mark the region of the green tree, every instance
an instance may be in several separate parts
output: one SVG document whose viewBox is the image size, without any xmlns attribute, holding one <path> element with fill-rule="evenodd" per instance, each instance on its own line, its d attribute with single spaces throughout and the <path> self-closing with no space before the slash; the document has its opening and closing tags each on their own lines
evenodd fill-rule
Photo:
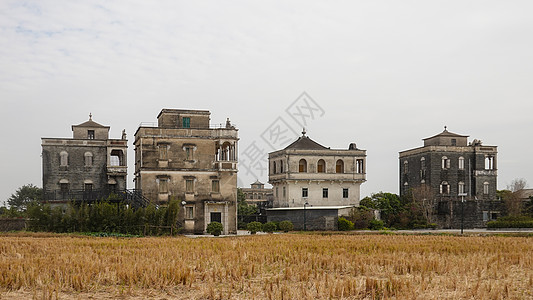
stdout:
<svg viewBox="0 0 533 300">
<path fill-rule="evenodd" d="M 246 198 L 245 194 L 244 193 L 239 187 L 237 190 L 238 210 L 237 214 L 240 216 L 247 216 L 252 215 L 257 213 L 257 209 L 256 206 L 247 204 L 245 200 Z"/>
<path fill-rule="evenodd" d="M 18 211 L 25 211 L 28 205 L 33 202 L 42 200 L 43 193 L 42 189 L 32 184 L 28 184 L 21 187 L 13 194 L 10 197 L 7 202 L 9 206 L 13 208 Z"/>
</svg>

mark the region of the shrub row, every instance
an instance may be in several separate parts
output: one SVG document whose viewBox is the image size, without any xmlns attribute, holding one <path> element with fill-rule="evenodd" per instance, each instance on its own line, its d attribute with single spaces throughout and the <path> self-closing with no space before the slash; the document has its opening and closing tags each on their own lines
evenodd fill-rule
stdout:
<svg viewBox="0 0 533 300">
<path fill-rule="evenodd" d="M 79 204 L 81 205 L 70 204 L 67 208 L 59 207 L 52 208 L 47 204 L 32 204 L 27 208 L 28 228 L 31 231 L 40 231 L 64 233 L 65 232 L 96 232 L 115 233 L 139 235 L 152 235 L 173 234 L 178 232 L 177 219 L 179 208 L 179 201 L 172 199 L 166 207 L 158 207 L 151 205 L 145 208 L 133 209 L 131 207 L 118 203 L 112 203 L 104 201 L 93 204 Z"/>
<path fill-rule="evenodd" d="M 271 233 L 275 231 L 280 230 L 285 232 L 292 231 L 294 227 L 292 222 L 290 221 L 286 220 L 278 223 L 274 222 L 268 222 L 264 224 L 263 224 L 259 222 L 252 222 L 248 223 L 246 228 L 250 231 L 251 234 L 254 234 L 260 231 Z"/>
</svg>

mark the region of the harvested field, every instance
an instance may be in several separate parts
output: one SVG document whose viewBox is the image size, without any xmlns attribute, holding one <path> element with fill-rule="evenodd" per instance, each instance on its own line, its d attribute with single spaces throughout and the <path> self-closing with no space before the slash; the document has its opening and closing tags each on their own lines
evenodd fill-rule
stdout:
<svg viewBox="0 0 533 300">
<path fill-rule="evenodd" d="M 30 298 L 45 299 L 67 298 L 96 299 L 100 298 L 211 299 L 533 299 L 533 237 L 419 235 L 345 235 L 289 234 L 218 238 L 102 238 L 35 234 L 26 236 L 13 235 L 0 237 L 0 299 Z"/>
</svg>

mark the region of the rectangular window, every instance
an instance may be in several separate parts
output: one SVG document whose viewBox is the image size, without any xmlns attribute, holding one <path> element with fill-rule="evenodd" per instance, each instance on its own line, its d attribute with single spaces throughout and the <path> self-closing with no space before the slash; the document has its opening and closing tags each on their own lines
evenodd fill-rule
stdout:
<svg viewBox="0 0 533 300">
<path fill-rule="evenodd" d="M 194 207 L 190 206 L 186 206 L 185 209 L 185 218 L 188 219 L 193 219 L 194 217 Z"/>
<path fill-rule="evenodd" d="M 162 160 L 167 160 L 168 158 L 168 150 L 167 145 L 160 145 L 159 148 L 159 159 Z"/>
<path fill-rule="evenodd" d="M 275 197 L 278 198 L 278 187 L 276 187 L 275 190 Z"/>
<path fill-rule="evenodd" d="M 60 183 L 60 187 L 61 193 L 65 194 L 68 193 L 69 189 L 68 183 Z"/>
<path fill-rule="evenodd" d="M 212 183 L 212 192 L 217 193 L 221 192 L 220 191 L 219 180 L 213 180 Z"/>
<path fill-rule="evenodd" d="M 328 188 L 323 188 L 323 196 L 322 194 L 323 198 L 328 198 Z"/>
<path fill-rule="evenodd" d="M 159 179 L 159 193 L 168 193 L 168 179 Z"/>
<path fill-rule="evenodd" d="M 186 182 L 186 191 L 187 193 L 191 193 L 194 192 L 194 180 L 192 179 L 187 179 Z"/>
<path fill-rule="evenodd" d="M 186 146 L 185 149 L 185 154 L 186 160 L 193 160 L 193 152 L 194 148 L 191 146 Z"/>
<path fill-rule="evenodd" d="M 87 138 L 93 140 L 91 139 L 95 139 L 95 134 L 94 130 L 88 130 Z"/>
<path fill-rule="evenodd" d="M 287 197 L 286 196 L 286 187 L 283 187 L 283 191 L 282 189 L 283 193 L 283 198 Z"/>
<path fill-rule="evenodd" d="M 190 117 L 183 117 L 182 121 L 183 127 L 184 128 L 190 128 Z"/>
<path fill-rule="evenodd" d="M 92 191 L 93 185 L 92 183 L 85 183 L 84 188 L 85 191 L 90 192 Z"/>
<path fill-rule="evenodd" d="M 483 221 L 488 221 L 489 219 L 489 212 L 487 211 L 483 211 Z"/>
<path fill-rule="evenodd" d="M 349 189 L 347 188 L 343 188 L 343 198 L 345 198 L 345 199 L 349 197 Z"/>
<path fill-rule="evenodd" d="M 451 139 L 451 144 L 452 146 L 456 146 L 457 144 L 457 140 L 455 139 Z"/>
<path fill-rule="evenodd" d="M 308 196 L 308 188 L 302 188 L 302 196 L 303 198 L 307 198 Z"/>
</svg>

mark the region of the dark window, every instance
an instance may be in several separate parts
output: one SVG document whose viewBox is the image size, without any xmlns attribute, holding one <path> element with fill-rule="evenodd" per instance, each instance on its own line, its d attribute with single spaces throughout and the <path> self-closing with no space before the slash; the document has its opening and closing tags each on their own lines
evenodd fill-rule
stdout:
<svg viewBox="0 0 533 300">
<path fill-rule="evenodd" d="M 88 139 L 95 139 L 95 134 L 94 130 L 88 130 Z"/>
<path fill-rule="evenodd" d="M 91 192 L 93 188 L 93 184 L 91 183 L 85 183 L 84 188 L 85 191 Z"/>
<path fill-rule="evenodd" d="M 183 128 L 190 128 L 190 118 L 188 117 L 183 117 L 182 121 L 183 125 Z"/>
<path fill-rule="evenodd" d="M 210 222 L 217 222 L 222 223 L 221 220 L 222 222 L 221 216 L 221 212 L 211 212 L 210 215 L 211 219 L 210 217 Z"/>
<path fill-rule="evenodd" d="M 328 198 L 328 188 L 323 188 L 323 198 Z"/>
<path fill-rule="evenodd" d="M 343 198 L 348 198 L 349 196 L 349 189 L 347 188 L 343 188 Z"/>
<path fill-rule="evenodd" d="M 452 146 L 456 146 L 457 144 L 457 140 L 455 139 L 451 139 L 451 144 Z"/>
<path fill-rule="evenodd" d="M 302 196 L 303 198 L 307 198 L 308 196 L 308 188 L 302 188 Z"/>
</svg>

